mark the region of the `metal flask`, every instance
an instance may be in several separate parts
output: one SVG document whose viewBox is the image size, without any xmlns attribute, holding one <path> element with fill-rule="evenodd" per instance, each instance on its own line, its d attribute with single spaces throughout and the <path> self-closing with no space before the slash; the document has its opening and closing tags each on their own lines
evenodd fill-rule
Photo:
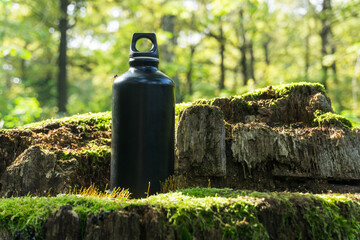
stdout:
<svg viewBox="0 0 360 240">
<path fill-rule="evenodd" d="M 112 190 L 117 187 L 126 188 L 132 193 L 131 197 L 145 197 L 147 193 L 152 194 L 160 191 L 160 181 L 164 181 L 174 172 L 174 129 L 175 107 L 175 94 L 174 90 L 175 86 L 172 80 L 158 70 L 159 58 L 157 41 L 155 33 L 134 33 L 131 42 L 129 57 L 129 63 L 130 67 L 128 71 L 115 79 L 113 86 L 112 131 L 112 144 L 111 177 L 110 186 Z M 141 52 L 136 49 L 136 42 L 143 38 L 147 38 L 152 42 L 153 46 L 149 51 Z"/>
</svg>

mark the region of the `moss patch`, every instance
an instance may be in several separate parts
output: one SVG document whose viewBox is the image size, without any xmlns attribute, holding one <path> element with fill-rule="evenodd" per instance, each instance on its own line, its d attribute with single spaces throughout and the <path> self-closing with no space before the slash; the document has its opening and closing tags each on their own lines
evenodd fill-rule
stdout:
<svg viewBox="0 0 360 240">
<path fill-rule="evenodd" d="M 78 212 L 81 220 L 84 223 L 88 214 L 93 213 L 99 213 L 102 211 L 107 211 L 119 209 L 119 205 L 117 202 L 105 199 L 98 198 L 84 197 L 72 195 L 63 195 L 65 196 L 51 197 L 33 197 L 3 198 L 0 201 L 0 222 L 1 230 L 5 229 L 9 230 L 14 234 L 17 232 L 23 232 L 27 236 L 27 229 L 32 228 L 35 230 L 35 235 L 41 240 L 42 225 L 50 214 L 52 212 L 65 205 L 69 205 L 73 207 L 74 211 Z"/>
<path fill-rule="evenodd" d="M 196 238 L 205 239 L 209 236 L 203 234 L 217 230 L 222 239 L 267 239 L 268 237 L 265 229 L 256 216 L 256 206 L 258 199 L 248 198 L 247 197 L 230 199 L 221 197 L 210 197 L 196 198 L 185 195 L 180 192 L 175 193 L 163 194 L 152 196 L 147 199 L 140 200 L 141 202 L 153 205 L 158 208 L 164 208 L 166 209 L 169 222 L 174 225 L 181 239 L 191 239 Z"/>
<path fill-rule="evenodd" d="M 9 230 L 13 233 L 17 232 L 26 232 L 30 228 L 35 229 L 36 235 L 41 237 L 42 225 L 50 214 L 64 205 L 71 205 L 74 211 L 78 212 L 83 226 L 90 213 L 96 214 L 109 211 L 127 211 L 127 209 L 136 209 L 145 206 L 156 209 L 165 216 L 168 225 L 173 227 L 179 239 L 193 239 L 193 237 L 204 239 L 210 234 L 218 239 L 346 239 L 356 239 L 360 234 L 360 196 L 348 194 L 308 194 L 277 192 L 256 192 L 226 189 L 205 188 L 182 189 L 171 193 L 155 195 L 145 199 L 122 200 L 93 197 L 86 197 L 71 195 L 60 195 L 56 197 L 25 197 L 0 199 L 0 221 L 1 231 Z"/>
<path fill-rule="evenodd" d="M 240 96 L 239 97 L 244 99 L 247 100 L 258 100 L 262 99 L 275 98 L 275 99 L 290 95 L 292 93 L 297 90 L 304 89 L 314 88 L 316 92 L 320 92 L 326 95 L 326 91 L 323 85 L 318 83 L 300 82 L 298 83 L 287 84 L 275 86 L 270 86 L 266 88 L 256 90 L 253 92 L 247 93 Z"/>
<path fill-rule="evenodd" d="M 49 126 L 49 125 L 62 126 L 68 124 L 73 124 L 83 126 L 94 126 L 98 127 L 98 129 L 102 131 L 111 129 L 111 113 L 109 110 L 108 112 L 94 113 L 90 113 L 74 115 L 70 117 L 65 117 L 57 119 L 49 119 L 42 121 L 29 124 L 19 127 L 17 128 L 20 129 L 30 129 Z"/>
<path fill-rule="evenodd" d="M 352 128 L 352 123 L 347 118 L 337 114 L 329 112 L 324 113 L 324 112 L 317 110 L 314 114 L 314 119 L 313 121 L 315 126 L 324 127 L 333 127 L 348 128 Z"/>
</svg>

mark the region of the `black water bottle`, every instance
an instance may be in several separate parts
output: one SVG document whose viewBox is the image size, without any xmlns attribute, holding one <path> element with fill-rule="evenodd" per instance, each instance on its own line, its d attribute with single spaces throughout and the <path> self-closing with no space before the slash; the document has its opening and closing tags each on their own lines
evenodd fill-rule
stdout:
<svg viewBox="0 0 360 240">
<path fill-rule="evenodd" d="M 128 71 L 114 80 L 113 87 L 112 132 L 111 189 L 116 187 L 127 188 L 132 193 L 131 197 L 145 197 L 149 187 L 151 187 L 149 193 L 152 194 L 160 191 L 160 181 L 163 181 L 173 173 L 174 169 L 174 130 L 175 102 L 174 85 L 173 81 L 164 74 L 158 70 L 159 58 L 157 41 L 155 33 L 134 33 L 131 41 L 129 57 L 129 63 L 130 67 Z M 149 51 L 141 52 L 136 49 L 136 42 L 143 38 L 149 39 L 152 43 L 152 47 Z"/>
</svg>

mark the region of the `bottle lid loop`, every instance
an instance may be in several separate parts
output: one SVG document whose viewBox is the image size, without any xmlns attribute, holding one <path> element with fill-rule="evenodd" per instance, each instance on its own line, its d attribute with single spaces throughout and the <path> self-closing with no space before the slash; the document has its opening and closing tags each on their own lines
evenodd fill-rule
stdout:
<svg viewBox="0 0 360 240">
<path fill-rule="evenodd" d="M 144 58 L 142 57 L 149 58 L 159 58 L 158 47 L 155 33 L 134 33 L 132 37 L 132 39 L 130 47 L 129 57 L 132 58 Z M 150 40 L 152 43 L 153 44 L 151 49 L 149 51 L 143 52 L 137 50 L 136 46 L 136 42 L 140 39 L 143 39 L 141 38 L 146 38 Z"/>
</svg>

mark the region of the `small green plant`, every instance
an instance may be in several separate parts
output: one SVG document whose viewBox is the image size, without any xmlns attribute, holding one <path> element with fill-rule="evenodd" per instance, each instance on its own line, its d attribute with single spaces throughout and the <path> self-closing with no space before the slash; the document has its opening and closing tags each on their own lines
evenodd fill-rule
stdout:
<svg viewBox="0 0 360 240">
<path fill-rule="evenodd" d="M 325 113 L 319 110 L 316 110 L 314 114 L 314 118 L 313 122 L 315 126 L 324 127 L 333 127 L 348 128 L 352 128 L 352 124 L 351 123 L 347 118 L 337 114 L 331 112 L 327 112 Z"/>
</svg>

